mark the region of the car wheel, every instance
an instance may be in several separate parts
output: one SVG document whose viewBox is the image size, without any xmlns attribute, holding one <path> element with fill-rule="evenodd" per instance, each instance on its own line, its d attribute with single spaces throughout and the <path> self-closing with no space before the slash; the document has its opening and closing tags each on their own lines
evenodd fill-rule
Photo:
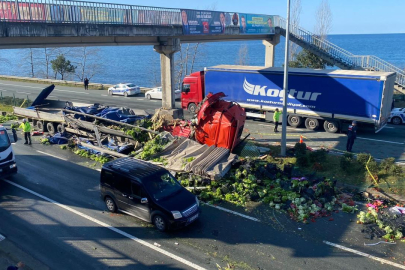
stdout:
<svg viewBox="0 0 405 270">
<path fill-rule="evenodd" d="M 117 209 L 116 205 L 114 201 L 111 197 L 106 197 L 105 199 L 105 203 L 107 207 L 108 211 L 113 212 L 113 213 L 117 211 Z"/>
<path fill-rule="evenodd" d="M 159 231 L 166 231 L 167 229 L 167 223 L 166 219 L 162 216 L 158 214 L 153 216 L 153 223 Z"/>
<path fill-rule="evenodd" d="M 128 97 L 128 92 L 124 92 L 124 97 Z"/>
<path fill-rule="evenodd" d="M 287 121 L 289 125 L 295 128 L 300 126 L 302 123 L 302 117 L 295 115 L 291 115 L 290 117 L 289 115 Z"/>
<path fill-rule="evenodd" d="M 393 117 L 391 121 L 393 123 L 391 124 L 398 125 L 402 124 L 402 122 L 401 118 L 396 116 L 397 117 Z"/>
<path fill-rule="evenodd" d="M 150 94 L 147 94 L 146 97 L 149 101 L 151 98 Z"/>
<path fill-rule="evenodd" d="M 324 125 L 323 124 L 325 131 L 326 131 L 330 133 L 335 133 L 339 130 L 339 126 L 338 122 L 332 120 L 330 121 L 325 120 Z"/>
<path fill-rule="evenodd" d="M 192 112 L 190 113 L 195 113 L 197 108 L 196 105 L 197 104 L 191 103 L 188 105 L 188 111 Z"/>
<path fill-rule="evenodd" d="M 113 93 L 110 89 L 108 92 L 108 95 L 112 96 L 113 94 Z"/>
</svg>

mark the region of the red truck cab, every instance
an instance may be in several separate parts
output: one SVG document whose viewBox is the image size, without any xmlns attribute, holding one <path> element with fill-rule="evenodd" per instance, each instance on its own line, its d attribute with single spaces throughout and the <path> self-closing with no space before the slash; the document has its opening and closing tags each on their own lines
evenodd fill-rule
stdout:
<svg viewBox="0 0 405 270">
<path fill-rule="evenodd" d="M 181 103 L 182 109 L 186 109 L 192 113 L 195 113 L 198 103 L 202 101 L 205 95 L 204 78 L 204 71 L 199 71 L 186 76 L 183 80 L 182 87 L 181 99 Z"/>
</svg>

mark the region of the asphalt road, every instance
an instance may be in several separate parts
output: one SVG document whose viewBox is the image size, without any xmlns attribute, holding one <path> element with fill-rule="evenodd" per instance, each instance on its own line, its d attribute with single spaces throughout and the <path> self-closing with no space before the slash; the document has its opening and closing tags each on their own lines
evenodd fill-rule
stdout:
<svg viewBox="0 0 405 270">
<path fill-rule="evenodd" d="M 376 134 L 372 132 L 359 130 L 358 138 L 354 144 L 353 151 L 357 153 L 364 152 L 370 152 L 374 157 L 382 159 L 389 157 L 394 157 L 399 162 L 405 162 L 405 125 L 399 126 L 388 125 L 385 129 Z M 154 113 L 155 109 L 161 106 L 161 100 L 146 100 L 143 94 L 126 98 L 122 96 L 108 96 L 106 90 L 90 90 L 86 91 L 82 88 L 57 86 L 49 98 L 58 100 L 88 103 L 99 103 L 112 106 L 122 106 L 145 110 L 150 113 Z M 288 133 L 287 138 L 288 143 L 293 144 L 298 141 L 300 135 L 305 135 L 304 141 L 309 146 L 314 148 L 325 147 L 342 151 L 346 149 L 346 134 L 332 134 L 322 131 L 315 132 L 307 130 L 304 128 L 294 128 L 288 127 Z M 14 92 L 16 97 L 25 98 L 28 96 L 30 100 L 34 100 L 40 91 L 48 85 L 43 84 L 0 80 L 0 90 L 3 96 L 12 96 Z M 244 135 L 251 134 L 250 138 L 254 138 L 256 141 L 268 143 L 279 143 L 281 135 L 273 133 L 273 125 L 264 121 L 252 119 L 248 119 L 246 123 Z M 189 119 L 191 115 L 186 111 L 184 116 Z M 176 101 L 176 108 L 181 108 L 180 102 Z"/>
<path fill-rule="evenodd" d="M 402 260 L 403 244 L 399 244 L 393 248 L 387 245 L 365 248 L 358 229 L 354 232 L 348 219 L 353 217 L 343 214 L 339 222 L 323 221 L 309 225 L 299 224 L 277 215 L 265 222 L 257 222 L 203 205 L 200 220 L 183 230 L 166 233 L 161 233 L 149 225 L 131 216 L 108 213 L 99 196 L 99 172 L 86 160 L 56 146 L 43 146 L 36 137 L 32 146 L 23 145 L 21 140 L 13 145 L 19 170 L 17 175 L 0 180 L 0 234 L 35 259 L 39 269 L 191 269 L 190 265 L 207 269 L 218 269 L 217 264 L 222 267 L 230 263 L 239 269 L 396 269 L 371 259 L 325 245 L 324 240 L 344 245 L 389 260 L 393 257 Z M 262 215 L 270 217 L 271 213 L 259 211 Z M 359 237 L 359 241 L 349 239 Z M 173 255 L 180 259 L 172 259 Z M 168 251 L 172 255 L 165 255 Z"/>
</svg>

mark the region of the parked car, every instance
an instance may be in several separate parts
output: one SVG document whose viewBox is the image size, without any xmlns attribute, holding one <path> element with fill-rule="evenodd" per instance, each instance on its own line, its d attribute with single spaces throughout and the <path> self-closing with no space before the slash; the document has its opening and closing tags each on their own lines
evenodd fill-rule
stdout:
<svg viewBox="0 0 405 270">
<path fill-rule="evenodd" d="M 150 90 L 145 93 L 145 97 L 148 99 L 162 99 L 162 87 L 157 87 Z M 181 95 L 181 90 L 175 90 L 175 100 L 180 99 Z"/>
<path fill-rule="evenodd" d="M 180 228 L 188 225 L 195 221 L 199 216 L 199 202 L 196 196 L 180 185 L 180 183 L 165 169 L 149 163 L 131 158 L 121 158 L 104 164 L 102 168 L 100 180 L 100 186 L 101 196 L 105 203 L 109 211 L 114 212 L 119 211 L 136 217 L 145 221 L 153 223 L 159 231 L 164 231 L 171 228 Z"/>
<path fill-rule="evenodd" d="M 140 87 L 135 85 L 136 84 L 128 83 L 120 83 L 108 89 L 108 94 L 111 95 L 122 95 L 126 97 L 129 96 L 138 94 L 141 92 Z"/>
<path fill-rule="evenodd" d="M 393 124 L 397 125 L 405 123 L 405 108 L 394 108 L 391 112 L 389 119 L 388 117 L 388 122 Z"/>
</svg>

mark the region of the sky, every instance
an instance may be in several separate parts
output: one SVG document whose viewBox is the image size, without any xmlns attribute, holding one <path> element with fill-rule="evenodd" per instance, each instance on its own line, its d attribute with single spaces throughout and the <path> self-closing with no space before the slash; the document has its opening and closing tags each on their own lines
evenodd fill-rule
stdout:
<svg viewBox="0 0 405 270">
<path fill-rule="evenodd" d="M 328 0 L 330 5 L 333 17 L 331 30 L 330 34 L 365 34 L 388 33 L 405 33 L 405 18 L 404 14 L 405 6 L 405 0 Z M 98 2 L 107 2 L 111 3 L 174 8 L 201 9 L 212 9 L 212 7 L 219 11 L 240 12 L 258 14 L 279 15 L 286 18 L 286 6 L 287 0 L 207 0 L 203 1 L 189 0 L 150 0 L 146 1 L 134 0 L 104 0 L 100 1 L 94 0 Z M 300 26 L 310 31 L 314 31 L 316 12 L 321 0 L 301 0 L 302 8 Z"/>
</svg>

